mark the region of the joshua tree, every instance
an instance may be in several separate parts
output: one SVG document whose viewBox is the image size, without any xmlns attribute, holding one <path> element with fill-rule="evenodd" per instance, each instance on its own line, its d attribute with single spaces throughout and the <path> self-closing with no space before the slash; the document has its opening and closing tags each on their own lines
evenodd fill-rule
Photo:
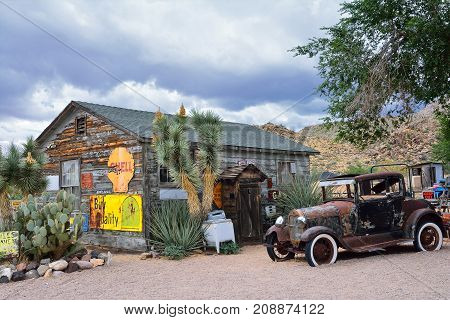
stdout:
<svg viewBox="0 0 450 320">
<path fill-rule="evenodd" d="M 9 202 L 9 195 L 13 192 L 18 192 L 25 196 L 31 194 L 35 194 L 44 191 L 47 185 L 47 180 L 42 170 L 45 162 L 45 156 L 38 148 L 32 137 L 29 137 L 26 142 L 19 147 L 14 144 L 10 145 L 5 155 L 0 152 L 0 229 L 4 229 L 9 226 L 12 221 L 12 211 Z"/>
<path fill-rule="evenodd" d="M 170 175 L 178 185 L 186 191 L 188 195 L 188 202 L 189 210 L 192 215 L 204 215 L 210 211 L 212 205 L 214 184 L 217 178 L 219 167 L 219 160 L 220 140 L 222 133 L 222 122 L 219 116 L 210 111 L 202 112 L 194 110 L 191 114 L 191 118 L 186 116 L 186 112 L 183 105 L 176 116 L 165 116 L 161 112 L 157 112 L 154 122 L 154 144 L 158 159 L 159 164 L 168 167 Z M 198 152 L 196 162 L 191 158 L 190 148 L 190 144 L 186 136 L 187 131 L 192 128 L 197 132 L 198 138 Z M 202 201 L 200 201 L 199 194 L 201 188 L 203 192 Z"/>
</svg>

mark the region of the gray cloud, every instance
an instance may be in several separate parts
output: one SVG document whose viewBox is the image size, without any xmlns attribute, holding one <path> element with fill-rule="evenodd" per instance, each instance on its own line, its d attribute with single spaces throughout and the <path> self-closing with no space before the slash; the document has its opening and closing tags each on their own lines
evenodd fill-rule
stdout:
<svg viewBox="0 0 450 320">
<path fill-rule="evenodd" d="M 336 1 L 281 1 L 211 2 L 207 1 L 141 2 L 78 1 L 70 2 L 40 1 L 6 1 L 9 5 L 121 79 L 143 86 L 151 82 L 155 84 L 146 94 L 159 103 L 178 104 L 182 102 L 164 98 L 161 93 L 176 92 L 176 98 L 233 111 L 239 121 L 249 118 L 241 112 L 253 106 L 270 105 L 278 111 L 311 92 L 321 82 L 312 66 L 314 62 L 304 58 L 293 58 L 287 50 L 313 36 L 318 35 L 320 26 L 332 24 L 338 17 Z M 146 101 L 116 90 L 126 90 L 115 80 L 4 6 L 0 5 L 0 126 L 7 127 L 6 118 L 21 121 L 36 121 L 39 130 L 47 123 L 72 99 L 102 99 L 107 96 L 112 104 L 117 102 L 127 106 L 145 105 Z M 318 118 L 326 107 L 326 102 L 311 97 L 290 111 L 296 115 Z M 19 126 L 21 131 L 8 135 L 8 139 L 19 139 L 29 132 Z M 287 120 L 282 120 L 286 124 L 297 126 Z M 173 106 L 162 106 L 172 110 Z"/>
</svg>

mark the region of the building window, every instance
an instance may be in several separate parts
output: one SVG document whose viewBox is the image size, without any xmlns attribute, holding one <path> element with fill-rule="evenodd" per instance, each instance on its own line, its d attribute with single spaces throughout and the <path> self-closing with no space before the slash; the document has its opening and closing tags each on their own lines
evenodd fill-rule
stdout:
<svg viewBox="0 0 450 320">
<path fill-rule="evenodd" d="M 174 181 L 171 177 L 168 168 L 166 167 L 161 166 L 159 171 L 160 175 L 160 183 L 172 183 Z"/>
<path fill-rule="evenodd" d="M 83 117 L 76 118 L 76 134 L 79 135 L 86 135 L 87 129 L 86 118 L 85 116 Z"/>
<path fill-rule="evenodd" d="M 80 160 L 70 160 L 68 161 L 61 162 L 61 168 L 60 183 L 61 189 L 73 194 L 78 198 L 75 205 L 75 209 L 79 209 L 80 199 L 81 194 L 80 183 Z"/>
<path fill-rule="evenodd" d="M 278 184 L 287 184 L 293 182 L 296 172 L 296 163 L 291 161 L 287 161 L 283 162 L 278 162 Z"/>
</svg>

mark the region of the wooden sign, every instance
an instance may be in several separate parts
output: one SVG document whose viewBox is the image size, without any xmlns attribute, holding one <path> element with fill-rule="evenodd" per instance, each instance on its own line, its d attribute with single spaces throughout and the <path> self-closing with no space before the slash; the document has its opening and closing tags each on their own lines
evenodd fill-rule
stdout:
<svg viewBox="0 0 450 320">
<path fill-rule="evenodd" d="M 221 209 L 223 205 L 222 202 L 222 183 L 220 182 L 215 185 L 213 193 L 213 201 L 217 208 Z"/>
<path fill-rule="evenodd" d="M 104 196 L 100 195 L 94 195 L 90 197 L 90 228 L 95 229 L 100 229 L 101 222 L 103 218 L 104 210 Z"/>
<path fill-rule="evenodd" d="M 10 231 L 6 232 L 0 232 L 0 256 L 16 256 L 18 255 L 19 245 L 19 232 L 17 231 Z"/>
<path fill-rule="evenodd" d="M 99 195 L 91 196 L 91 215 L 90 220 L 92 228 L 108 230 L 142 232 L 142 199 L 140 195 L 112 195 Z"/>
<path fill-rule="evenodd" d="M 93 174 L 91 173 L 82 173 L 81 176 L 81 189 L 86 190 L 92 190 L 93 188 Z"/>
<path fill-rule="evenodd" d="M 134 175 L 134 160 L 132 155 L 127 149 L 123 147 L 118 148 L 114 149 L 109 158 L 108 165 L 109 169 L 108 176 L 113 185 L 113 192 L 119 192 L 124 193 L 128 192 L 128 186 L 130 182 Z"/>
</svg>

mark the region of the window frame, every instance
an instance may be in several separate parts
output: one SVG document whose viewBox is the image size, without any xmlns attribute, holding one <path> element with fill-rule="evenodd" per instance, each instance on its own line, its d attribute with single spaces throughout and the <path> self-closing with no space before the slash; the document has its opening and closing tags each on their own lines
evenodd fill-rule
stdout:
<svg viewBox="0 0 450 320">
<path fill-rule="evenodd" d="M 297 164 L 295 160 L 286 160 L 284 161 L 277 161 L 277 179 L 278 185 L 284 184 L 288 184 L 293 182 L 295 178 L 297 173 L 297 170 L 295 170 L 296 172 L 292 172 L 292 166 L 295 166 L 295 169 L 296 169 Z M 291 177 L 290 181 L 284 182 L 283 179 L 284 174 L 283 176 L 281 169 L 280 171 L 280 165 L 284 163 L 284 167 L 288 170 L 288 173 Z"/>
<path fill-rule="evenodd" d="M 68 158 L 70 159 L 65 159 L 60 161 L 59 168 L 60 166 L 59 181 L 59 186 L 60 190 L 64 190 L 70 193 L 75 195 L 78 199 L 79 200 L 75 202 L 75 208 L 73 209 L 79 210 L 81 205 L 81 196 L 82 192 L 81 187 L 81 158 Z M 78 173 L 77 177 L 78 181 L 78 185 L 72 184 L 74 185 L 64 185 L 63 182 L 63 164 L 68 162 L 72 162 L 77 163 L 78 169 Z"/>
<path fill-rule="evenodd" d="M 85 114 L 84 116 L 76 117 L 75 120 L 75 135 L 78 136 L 86 136 L 87 134 L 87 117 Z M 82 120 L 84 121 L 84 132 L 82 133 L 79 132 L 79 121 Z"/>
<path fill-rule="evenodd" d="M 169 170 L 168 168 L 161 165 L 160 165 L 158 169 L 158 181 L 160 185 L 160 186 L 169 187 L 175 187 L 177 186 L 175 182 L 171 179 L 170 175 Z M 167 176 L 169 181 L 162 181 L 161 176 L 161 171 L 163 170 L 167 170 Z"/>
</svg>

